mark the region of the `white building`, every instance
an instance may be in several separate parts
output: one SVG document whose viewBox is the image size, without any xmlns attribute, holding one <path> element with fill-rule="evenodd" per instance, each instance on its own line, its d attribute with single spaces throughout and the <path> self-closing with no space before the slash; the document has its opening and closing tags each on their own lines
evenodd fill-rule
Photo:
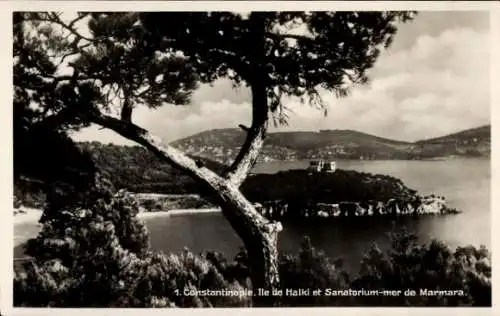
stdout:
<svg viewBox="0 0 500 316">
<path fill-rule="evenodd" d="M 316 160 L 312 160 L 314 161 L 311 161 L 307 169 L 311 175 L 311 173 L 320 173 L 322 172 L 327 173 L 331 173 L 335 172 L 336 168 L 336 163 L 332 161 Z"/>
</svg>

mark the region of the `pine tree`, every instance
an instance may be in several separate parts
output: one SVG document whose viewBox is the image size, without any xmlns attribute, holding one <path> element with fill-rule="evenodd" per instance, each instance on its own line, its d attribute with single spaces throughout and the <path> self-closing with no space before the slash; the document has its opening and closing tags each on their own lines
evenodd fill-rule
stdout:
<svg viewBox="0 0 500 316">
<path fill-rule="evenodd" d="M 381 50 L 389 46 L 396 32 L 398 23 L 412 20 L 413 12 L 253 12 L 246 14 L 227 12 L 88 13 L 79 13 L 74 19 L 67 19 L 57 12 L 16 14 L 15 66 L 23 77 L 14 80 L 19 87 L 17 92 L 24 103 L 36 103 L 44 115 L 41 125 L 72 127 L 92 123 L 109 129 L 143 146 L 165 161 L 187 174 L 208 189 L 210 195 L 221 207 L 226 218 L 241 238 L 252 260 L 250 270 L 253 287 L 270 289 L 279 285 L 277 254 L 277 239 L 282 224 L 265 219 L 242 194 L 239 189 L 255 162 L 263 145 L 269 124 L 286 124 L 288 115 L 283 96 L 291 96 L 327 112 L 326 107 L 320 96 L 324 90 L 340 97 L 346 96 L 351 86 L 368 82 L 367 71 L 373 66 Z M 252 125 L 244 128 L 247 135 L 239 153 L 226 172 L 218 174 L 172 147 L 133 122 L 133 109 L 139 106 L 158 107 L 165 103 L 186 104 L 198 83 L 210 83 L 221 78 L 229 78 L 236 85 L 247 85 L 252 93 Z M 59 75 L 56 71 L 62 67 L 70 68 L 72 75 Z M 76 26 L 83 23 L 87 26 L 89 34 L 85 34 Z M 258 305 L 274 304 L 264 296 Z"/>
</svg>

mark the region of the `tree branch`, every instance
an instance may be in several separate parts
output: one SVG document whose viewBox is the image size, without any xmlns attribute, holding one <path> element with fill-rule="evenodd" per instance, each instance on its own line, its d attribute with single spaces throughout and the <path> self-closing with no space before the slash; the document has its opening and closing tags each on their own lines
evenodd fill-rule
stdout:
<svg viewBox="0 0 500 316">
<path fill-rule="evenodd" d="M 71 110 L 68 108 L 65 109 L 60 111 L 55 114 L 51 115 L 40 121 L 35 123 L 33 127 L 44 127 L 52 129 L 56 129 L 60 127 L 62 125 L 68 122 L 71 118 L 75 117 L 75 112 Z"/>
<path fill-rule="evenodd" d="M 146 130 L 132 123 L 121 120 L 108 115 L 103 114 L 98 111 L 93 111 L 89 113 L 77 113 L 69 108 L 67 108 L 35 124 L 35 126 L 42 126 L 56 128 L 61 125 L 67 123 L 70 118 L 80 117 L 90 123 L 94 123 L 108 129 L 112 130 L 124 137 L 139 144 L 152 151 L 155 155 L 159 156 L 175 167 L 187 173 L 191 176 L 198 180 L 202 179 L 205 182 L 209 181 L 213 182 L 216 181 L 221 183 L 225 182 L 218 174 L 205 167 L 198 167 L 195 161 L 180 151 L 173 147 L 168 145 L 163 145 L 161 140 L 157 137 L 151 134 Z"/>
<path fill-rule="evenodd" d="M 63 81 L 69 81 L 74 80 L 78 81 L 85 80 L 100 80 L 102 81 L 106 78 L 97 76 L 91 76 L 93 77 L 79 75 L 76 79 L 71 75 L 51 76 L 45 76 L 39 75 L 42 77 L 46 77 L 46 79 L 49 79 L 54 81 L 54 83 L 57 83 Z"/>
<path fill-rule="evenodd" d="M 72 28 L 76 23 L 89 15 L 91 13 L 84 13 L 82 14 L 78 17 L 74 19 L 69 23 L 69 27 L 71 27 Z"/>
<path fill-rule="evenodd" d="M 225 50 L 218 48 L 211 48 L 210 47 L 209 52 L 216 52 L 216 53 L 224 55 L 225 57 L 239 59 L 237 60 L 241 61 L 242 56 L 240 56 L 233 52 L 226 50 Z M 248 62 L 247 61 L 243 61 L 246 62 L 248 65 Z"/>
<path fill-rule="evenodd" d="M 236 158 L 225 174 L 225 178 L 238 188 L 246 178 L 248 174 L 255 164 L 264 144 L 264 140 L 266 135 L 269 118 L 267 108 L 266 110 L 254 111 L 252 122 L 252 126 L 246 130 L 247 134 L 246 140 Z"/>
<path fill-rule="evenodd" d="M 251 82 L 252 100 L 252 125 L 247 131 L 247 135 L 246 140 L 236 158 L 225 174 L 225 178 L 238 188 L 241 185 L 256 162 L 264 143 L 269 119 L 269 107 L 267 95 L 267 90 L 268 78 L 263 68 L 265 55 L 264 36 L 265 38 L 264 26 L 264 22 L 261 16 L 255 15 L 253 26 L 255 35 L 253 57 L 254 58 Z"/>
<path fill-rule="evenodd" d="M 152 88 L 150 84 L 145 90 L 137 94 L 135 93 L 133 93 L 134 97 L 138 98 L 142 97 L 151 91 Z"/>
<path fill-rule="evenodd" d="M 83 17 L 81 16 L 71 21 L 69 25 L 62 21 L 58 15 L 54 14 L 48 14 L 48 18 L 46 19 L 40 19 L 42 20 L 60 25 L 68 31 L 73 35 L 79 40 L 85 40 L 89 42 L 95 42 L 95 39 L 89 38 L 80 34 L 76 29 L 73 28 L 74 24 L 85 17 L 85 14 Z"/>
<path fill-rule="evenodd" d="M 100 113 L 95 112 L 88 115 L 88 120 L 91 122 L 114 131 L 124 137 L 137 143 L 142 145 L 151 151 L 156 155 L 161 157 L 176 168 L 181 170 L 198 180 L 209 181 L 223 181 L 223 179 L 214 172 L 205 167 L 199 168 L 195 161 L 177 149 L 171 146 L 162 144 L 162 141 L 157 137 L 151 134 L 146 130 L 132 123 L 123 121 L 119 119 Z"/>
<path fill-rule="evenodd" d="M 83 49 L 91 45 L 91 43 L 88 43 L 81 46 L 78 46 L 78 41 L 76 41 L 69 45 L 74 49 L 66 53 L 61 56 L 50 56 L 53 58 L 61 58 L 61 60 L 58 65 L 59 66 L 61 66 L 64 62 L 67 57 L 74 55 L 81 54 L 83 53 L 82 50 Z"/>
</svg>

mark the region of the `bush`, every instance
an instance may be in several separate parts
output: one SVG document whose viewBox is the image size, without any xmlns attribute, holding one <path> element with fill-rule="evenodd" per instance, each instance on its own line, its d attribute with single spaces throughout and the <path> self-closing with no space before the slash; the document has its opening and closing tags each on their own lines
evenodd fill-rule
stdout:
<svg viewBox="0 0 500 316">
<path fill-rule="evenodd" d="M 342 268 L 343 264 L 342 260 L 338 259 L 333 261 L 322 252 L 312 247 L 309 238 L 305 237 L 298 255 L 281 255 L 279 270 L 280 271 L 281 289 L 284 294 L 291 289 L 309 289 L 311 292 L 316 289 L 332 288 L 338 290 L 349 288 L 349 276 Z M 348 303 L 345 298 L 322 296 L 317 297 L 312 295 L 295 297 L 293 296 L 283 295 L 280 301 L 281 306 L 342 306 Z"/>
<path fill-rule="evenodd" d="M 152 253 L 149 249 L 147 230 L 142 222 L 137 218 L 138 205 L 132 197 L 124 191 L 113 192 L 109 182 L 98 176 L 94 187 L 83 194 L 81 201 L 64 204 L 67 198 L 51 200 L 41 220 L 43 227 L 39 235 L 27 243 L 26 252 L 34 260 L 23 263 L 16 272 L 14 282 L 14 305 L 20 306 L 95 307 L 165 307 L 174 306 L 191 307 L 214 306 L 250 306 L 251 300 L 246 297 L 205 297 L 198 295 L 183 295 L 183 289 L 242 289 L 237 281 L 228 282 L 217 269 L 214 264 L 202 256 L 197 256 L 187 251 L 180 255 Z M 56 191 L 51 197 L 64 196 L 64 192 Z"/>
<path fill-rule="evenodd" d="M 251 297 L 197 295 L 198 291 L 209 290 L 242 290 L 243 288 L 236 280 L 228 281 L 221 273 L 211 261 L 204 256 L 195 255 L 186 249 L 181 255 L 156 253 L 147 258 L 146 262 L 148 267 L 142 280 L 137 285 L 138 289 L 133 297 L 141 303 L 136 305 L 147 307 L 169 306 L 190 307 L 226 307 L 251 306 Z"/>
<path fill-rule="evenodd" d="M 40 220 L 43 226 L 39 235 L 27 243 L 26 254 L 40 260 L 47 260 L 64 257 L 64 264 L 71 264 L 67 260 L 75 260 L 75 254 L 83 253 L 87 256 L 93 253 L 100 245 L 106 246 L 105 242 L 111 242 L 111 238 L 116 238 L 118 243 L 122 248 L 140 256 L 149 248 L 149 240 L 146 227 L 137 217 L 139 210 L 138 204 L 128 193 L 122 190 L 113 194 L 113 186 L 105 179 L 96 174 L 95 183 L 87 192 L 79 193 L 72 192 L 68 194 L 59 187 L 55 187 L 49 195 L 47 206 Z M 75 194 L 79 194 L 78 199 L 73 198 Z"/>
<path fill-rule="evenodd" d="M 280 306 L 302 307 L 307 306 L 491 306 L 491 255 L 485 247 L 476 248 L 472 246 L 460 247 L 453 251 L 445 243 L 434 240 L 426 244 L 420 244 L 417 237 L 404 231 L 391 233 L 392 248 L 384 253 L 375 243 L 370 247 L 362 260 L 358 275 L 349 275 L 343 268 L 342 259 L 331 260 L 324 253 L 311 246 L 309 239 L 306 236 L 297 255 L 281 254 L 279 268 L 282 294 L 288 289 L 311 289 L 323 289 L 361 291 L 377 290 L 401 291 L 399 295 L 364 296 L 360 295 L 334 296 L 296 296 L 284 295 L 278 298 Z M 430 293 L 437 290 L 456 291 L 454 295 L 435 295 Z M 244 259 L 242 263 L 231 265 L 226 263 L 223 267 L 247 266 Z M 414 290 L 415 296 L 405 295 L 406 290 Z"/>
<path fill-rule="evenodd" d="M 147 231 L 144 225 L 137 217 L 138 207 L 126 192 L 120 191 L 114 195 L 109 182 L 97 175 L 93 188 L 82 194 L 82 199 L 77 202 L 64 203 L 68 200 L 60 187 L 55 188 L 40 221 L 43 225 L 41 232 L 37 237 L 28 241 L 26 248 L 26 254 L 33 257 L 33 261 L 23 264 L 23 271 L 17 274 L 15 280 L 15 302 L 23 305 L 36 306 L 106 306 L 119 299 L 125 289 L 130 288 L 128 283 L 134 282 L 138 270 L 141 266 L 141 259 L 146 256 L 149 243 Z"/>
<path fill-rule="evenodd" d="M 386 253 L 382 252 L 375 244 L 368 252 L 363 260 L 359 275 L 352 283 L 352 288 L 400 290 L 413 290 L 416 295 L 412 296 L 400 295 L 396 296 L 360 297 L 359 303 L 363 305 L 384 306 L 491 306 L 491 255 L 485 247 L 476 248 L 472 246 L 458 248 L 454 251 L 443 242 L 434 240 L 426 244 L 419 244 L 417 237 L 404 231 L 391 234 L 392 244 L 391 250 Z M 448 291 L 457 291 L 452 295 L 429 295 L 430 292 L 435 290 Z"/>
</svg>

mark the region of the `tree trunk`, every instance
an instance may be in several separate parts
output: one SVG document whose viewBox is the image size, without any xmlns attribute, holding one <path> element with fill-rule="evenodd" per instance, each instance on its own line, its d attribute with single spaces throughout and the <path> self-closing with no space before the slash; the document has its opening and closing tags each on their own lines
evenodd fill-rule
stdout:
<svg viewBox="0 0 500 316">
<path fill-rule="evenodd" d="M 281 224 L 269 222 L 263 226 L 256 225 L 251 229 L 242 229 L 242 225 L 245 220 L 240 222 L 233 219 L 233 214 L 241 212 L 241 210 L 236 212 L 228 208 L 224 208 L 223 213 L 239 236 L 242 240 L 247 251 L 253 293 L 256 295 L 259 289 L 263 289 L 268 290 L 270 294 L 272 289 L 279 287 L 278 258 L 278 251 L 277 246 L 278 238 L 278 234 L 281 228 Z M 257 306 L 272 306 L 274 301 L 272 297 L 258 296 L 254 296 L 254 304 Z"/>
<path fill-rule="evenodd" d="M 248 254 L 251 281 L 254 294 L 257 294 L 259 288 L 267 290 L 271 293 L 272 289 L 279 287 L 278 254 L 278 250 L 277 246 L 279 233 L 282 229 L 281 223 L 270 221 L 255 210 L 254 206 L 241 193 L 237 188 L 225 181 L 221 187 L 214 186 L 222 209 L 223 214 L 243 242 Z M 254 296 L 254 304 L 257 306 L 272 306 L 275 301 L 272 296 Z"/>
<path fill-rule="evenodd" d="M 279 287 L 279 273 L 278 250 L 277 246 L 278 238 L 278 230 L 264 231 L 258 236 L 253 237 L 252 245 L 246 245 L 250 266 L 251 278 L 253 287 L 254 295 L 257 294 L 258 289 L 265 289 L 272 293 L 272 290 Z M 254 302 L 255 306 L 260 307 L 273 306 L 276 300 L 274 296 L 271 295 L 267 296 L 254 296 Z"/>
</svg>

